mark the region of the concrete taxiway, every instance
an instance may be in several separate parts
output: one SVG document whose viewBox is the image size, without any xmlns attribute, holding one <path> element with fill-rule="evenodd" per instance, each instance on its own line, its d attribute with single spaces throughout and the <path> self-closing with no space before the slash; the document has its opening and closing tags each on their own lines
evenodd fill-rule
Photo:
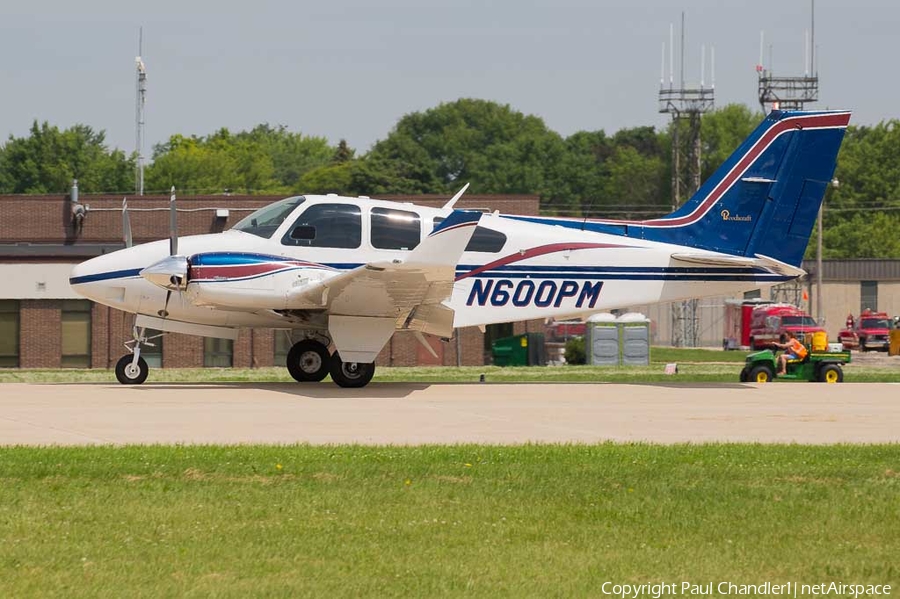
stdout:
<svg viewBox="0 0 900 599">
<path fill-rule="evenodd" d="M 148 384 L 134 387 L 102 384 L 0 384 L 0 445 L 53 445 L 181 443 L 351 443 L 376 444 L 481 443 L 640 441 L 660 443 L 727 441 L 738 442 L 855 443 L 900 442 L 900 384 L 706 384 L 648 385 L 598 384 L 468 384 L 464 385 L 374 384 L 357 391 L 324 384 Z"/>
</svg>

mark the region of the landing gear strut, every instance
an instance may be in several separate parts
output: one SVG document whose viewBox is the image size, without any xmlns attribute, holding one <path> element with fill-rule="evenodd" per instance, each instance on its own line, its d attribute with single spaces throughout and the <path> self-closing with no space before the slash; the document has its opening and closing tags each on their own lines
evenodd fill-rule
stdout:
<svg viewBox="0 0 900 599">
<path fill-rule="evenodd" d="M 126 348 L 131 352 L 120 358 L 116 365 L 115 370 L 116 377 L 119 383 L 126 385 L 137 384 L 142 384 L 146 379 L 149 373 L 149 368 L 146 362 L 140 355 L 142 345 L 154 346 L 149 340 L 162 336 L 162 334 L 150 338 L 146 337 L 144 328 L 135 326 L 133 329 L 134 340 L 125 343 Z"/>
<path fill-rule="evenodd" d="M 328 374 L 331 357 L 326 345 L 318 340 L 310 339 L 305 339 L 293 344 L 287 356 L 287 368 L 292 377 L 299 382 L 320 382 Z"/>
</svg>

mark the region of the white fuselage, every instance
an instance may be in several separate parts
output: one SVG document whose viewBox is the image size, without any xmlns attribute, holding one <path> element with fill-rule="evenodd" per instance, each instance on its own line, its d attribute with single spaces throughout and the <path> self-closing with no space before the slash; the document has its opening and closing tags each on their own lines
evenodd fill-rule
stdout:
<svg viewBox="0 0 900 599">
<path fill-rule="evenodd" d="M 268 238 L 236 230 L 179 238 L 179 254 L 187 256 L 212 253 L 261 255 L 283 260 L 290 266 L 251 276 L 215 276 L 214 266 L 208 278 L 189 283 L 186 290 L 172 292 L 166 306 L 167 291 L 140 276 L 139 271 L 169 256 L 169 242 L 165 240 L 140 245 L 89 260 L 72 270 L 72 284 L 78 293 L 95 301 L 131 313 L 155 316 L 165 307 L 168 318 L 181 322 L 231 327 L 322 328 L 328 317 L 313 305 L 291 305 L 292 291 L 331 278 L 364 264 L 402 261 L 408 250 L 374 248 L 370 234 L 370 212 L 374 207 L 411 211 L 419 215 L 422 240 L 433 230 L 435 217 L 446 217 L 451 211 L 384 201 L 309 195 Z M 497 251 L 466 251 L 459 262 L 451 297 L 443 303 L 454 311 L 454 327 L 553 317 L 569 317 L 631 306 L 706 296 L 735 294 L 786 279 L 758 270 L 705 266 L 690 269 L 672 259 L 673 253 L 684 251 L 684 247 L 557 226 L 525 222 L 495 214 L 482 216 L 479 226 L 507 236 Z M 320 203 L 347 203 L 360 207 L 362 228 L 359 248 L 305 247 L 283 243 L 303 212 Z M 402 328 L 403 319 L 398 315 L 397 328 Z"/>
</svg>

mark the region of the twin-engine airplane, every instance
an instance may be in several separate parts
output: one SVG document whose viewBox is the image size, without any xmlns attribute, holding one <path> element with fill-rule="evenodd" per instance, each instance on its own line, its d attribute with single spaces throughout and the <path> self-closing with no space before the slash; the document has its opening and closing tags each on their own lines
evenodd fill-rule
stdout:
<svg viewBox="0 0 900 599">
<path fill-rule="evenodd" d="M 328 373 L 340 387 L 363 387 L 373 378 L 375 358 L 396 330 L 412 330 L 427 347 L 423 333 L 450 339 L 455 328 L 548 317 L 575 317 L 627 306 L 738 293 L 802 276 L 800 265 L 850 117 L 850 112 L 772 112 L 687 203 L 668 216 L 639 222 L 488 214 L 452 209 L 465 187 L 441 209 L 360 198 L 309 195 L 287 198 L 254 212 L 224 233 L 177 238 L 173 195 L 170 239 L 132 247 L 86 261 L 73 269 L 69 284 L 86 298 L 136 315 L 131 351 L 116 364 L 117 379 L 124 384 L 143 383 L 149 368 L 140 355 L 148 329 L 234 339 L 241 327 L 290 329 L 303 338 L 291 347 L 286 366 L 296 381 L 321 381 Z M 131 246 L 128 216 L 123 207 L 126 246 Z"/>
</svg>

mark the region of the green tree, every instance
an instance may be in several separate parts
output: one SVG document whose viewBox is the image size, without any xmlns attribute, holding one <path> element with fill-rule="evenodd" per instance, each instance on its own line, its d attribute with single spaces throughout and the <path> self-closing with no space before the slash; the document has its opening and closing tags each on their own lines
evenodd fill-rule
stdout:
<svg viewBox="0 0 900 599">
<path fill-rule="evenodd" d="M 285 127 L 262 124 L 250 130 L 233 134 L 225 127 L 206 137 L 174 135 L 165 143 L 155 147 L 153 164 L 149 168 L 146 176 L 148 189 L 164 190 L 173 185 L 185 191 L 202 192 L 240 191 L 248 193 L 286 193 L 297 186 L 304 174 L 330 163 L 335 151 L 324 138 L 305 136 L 287 131 Z"/>
<path fill-rule="evenodd" d="M 73 179 L 77 179 L 81 190 L 85 192 L 124 191 L 133 188 L 135 162 L 118 149 L 110 151 L 105 144 L 105 135 L 103 131 L 95 132 L 90 126 L 78 124 L 62 131 L 46 122 L 40 124 L 35 120 L 27 137 L 18 138 L 11 136 L 0 149 L 0 193 L 66 193 L 71 187 Z"/>
<path fill-rule="evenodd" d="M 704 115 L 701 122 L 701 179 L 705 181 L 739 146 L 761 122 L 764 115 L 741 104 L 729 104 Z"/>
<path fill-rule="evenodd" d="M 549 166 L 562 159 L 566 148 L 561 137 L 548 129 L 540 118 L 523 114 L 504 105 L 482 100 L 461 99 L 454 102 L 442 104 L 424 112 L 411 113 L 403 117 L 386 139 L 376 143 L 367 157 L 381 174 L 387 172 L 406 187 L 434 193 L 452 193 L 464 182 L 470 182 L 479 193 L 550 193 L 551 178 L 548 174 Z"/>
</svg>

